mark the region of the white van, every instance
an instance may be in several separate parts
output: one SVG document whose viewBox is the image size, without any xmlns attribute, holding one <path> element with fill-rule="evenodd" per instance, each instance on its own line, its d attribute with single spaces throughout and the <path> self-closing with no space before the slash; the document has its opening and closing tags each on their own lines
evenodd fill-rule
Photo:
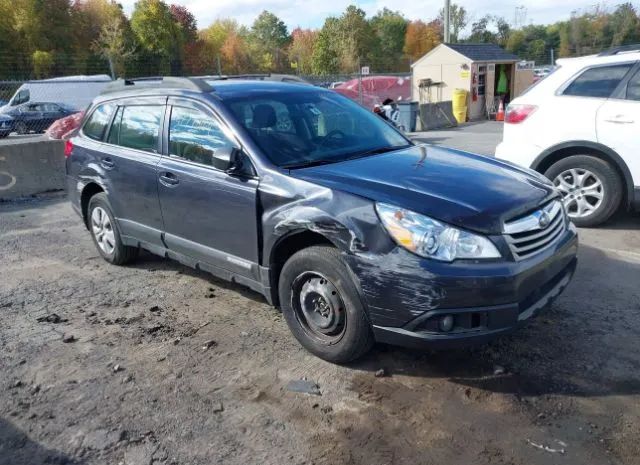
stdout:
<svg viewBox="0 0 640 465">
<path fill-rule="evenodd" d="M 108 75 L 81 75 L 39 80 L 28 81 L 21 85 L 6 105 L 0 108 L 0 113 L 5 112 L 11 108 L 29 102 L 50 102 L 62 104 L 78 110 L 84 110 L 101 92 L 112 80 Z"/>
</svg>

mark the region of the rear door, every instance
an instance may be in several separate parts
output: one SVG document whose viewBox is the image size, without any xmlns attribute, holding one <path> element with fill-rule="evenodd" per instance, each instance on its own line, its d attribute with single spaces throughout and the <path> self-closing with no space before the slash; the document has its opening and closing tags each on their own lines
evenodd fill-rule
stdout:
<svg viewBox="0 0 640 465">
<path fill-rule="evenodd" d="M 200 262 L 257 280 L 258 246 L 257 227 L 257 194 L 258 180 L 251 176 L 232 175 L 214 167 L 212 155 L 217 151 L 240 147 L 236 139 L 210 108 L 200 103 L 187 99 L 169 98 L 167 114 L 168 123 L 166 153 L 161 160 L 158 171 L 158 187 L 165 232 L 165 241 L 170 250 L 193 258 Z"/>
<path fill-rule="evenodd" d="M 597 129 L 598 141 L 612 149 L 621 156 L 629 168 L 636 186 L 640 185 L 640 66 L 636 66 L 635 70 L 629 75 L 627 80 L 623 82 L 613 97 L 606 102 L 598 111 L 597 120 Z"/>
<path fill-rule="evenodd" d="M 162 247 L 161 235 L 163 226 L 157 190 L 158 162 L 160 162 L 161 132 L 166 105 L 166 97 L 147 97 L 120 101 L 108 134 L 102 147 L 99 163 L 104 172 L 106 182 L 109 188 L 109 198 L 122 233 L 125 239 L 137 240 Z"/>
</svg>

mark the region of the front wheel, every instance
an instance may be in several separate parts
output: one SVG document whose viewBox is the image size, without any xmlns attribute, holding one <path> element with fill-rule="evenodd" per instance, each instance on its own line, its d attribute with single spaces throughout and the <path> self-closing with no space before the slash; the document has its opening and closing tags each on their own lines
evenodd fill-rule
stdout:
<svg viewBox="0 0 640 465">
<path fill-rule="evenodd" d="M 563 159 L 555 163 L 544 174 L 550 179 L 563 195 L 563 201 L 568 215 L 575 224 L 582 227 L 592 227 L 603 223 L 610 218 L 620 205 L 622 197 L 622 182 L 616 170 L 604 160 L 589 155 L 575 155 Z"/>
<path fill-rule="evenodd" d="M 15 124 L 15 131 L 20 135 L 24 135 L 28 133 L 28 129 L 27 124 L 21 121 Z"/>
<path fill-rule="evenodd" d="M 292 333 L 303 347 L 320 358 L 335 363 L 345 363 L 360 357 L 370 350 L 374 342 L 372 331 L 356 286 L 350 271 L 337 249 L 329 246 L 313 246 L 295 253 L 285 264 L 279 278 L 279 296 L 283 314 Z"/>
</svg>

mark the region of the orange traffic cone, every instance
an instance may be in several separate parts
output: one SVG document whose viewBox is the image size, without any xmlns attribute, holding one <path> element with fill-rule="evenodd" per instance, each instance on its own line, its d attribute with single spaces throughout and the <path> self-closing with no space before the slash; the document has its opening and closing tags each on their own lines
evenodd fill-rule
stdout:
<svg viewBox="0 0 640 465">
<path fill-rule="evenodd" d="M 505 114 L 504 109 L 504 107 L 502 99 L 500 99 L 500 101 L 498 111 L 496 115 L 496 121 L 504 121 Z"/>
</svg>

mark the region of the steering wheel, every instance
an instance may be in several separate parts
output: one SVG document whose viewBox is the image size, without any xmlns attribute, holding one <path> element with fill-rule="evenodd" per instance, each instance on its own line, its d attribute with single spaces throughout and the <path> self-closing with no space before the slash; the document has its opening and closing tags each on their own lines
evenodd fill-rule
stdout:
<svg viewBox="0 0 640 465">
<path fill-rule="evenodd" d="M 332 141 L 337 141 L 341 139 L 345 139 L 347 136 L 345 133 L 340 130 L 336 129 L 329 131 L 324 137 L 322 137 L 319 142 L 322 145 L 326 145 Z"/>
</svg>

